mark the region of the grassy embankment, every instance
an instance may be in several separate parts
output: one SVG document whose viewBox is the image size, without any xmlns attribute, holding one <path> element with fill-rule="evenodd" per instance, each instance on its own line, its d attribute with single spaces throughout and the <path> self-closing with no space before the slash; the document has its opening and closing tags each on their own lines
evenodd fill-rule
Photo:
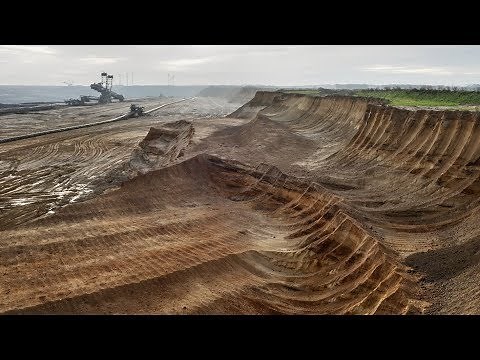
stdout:
<svg viewBox="0 0 480 360">
<path fill-rule="evenodd" d="M 396 89 L 390 90 L 357 90 L 355 94 L 363 96 L 382 98 L 390 101 L 392 105 L 401 106 L 446 106 L 450 107 L 461 106 L 471 106 L 480 105 L 480 92 L 451 90 L 434 90 L 412 89 L 410 90 Z"/>
<path fill-rule="evenodd" d="M 374 97 L 388 100 L 391 105 L 398 106 L 438 107 L 450 107 L 475 110 L 480 107 L 480 92 L 473 91 L 451 90 L 412 89 L 390 89 L 384 90 L 366 89 L 350 91 L 332 90 L 303 89 L 299 90 L 283 90 L 283 92 L 297 93 L 309 95 L 324 95 L 329 93 L 329 92 L 348 95 L 355 95 L 365 97 Z"/>
</svg>

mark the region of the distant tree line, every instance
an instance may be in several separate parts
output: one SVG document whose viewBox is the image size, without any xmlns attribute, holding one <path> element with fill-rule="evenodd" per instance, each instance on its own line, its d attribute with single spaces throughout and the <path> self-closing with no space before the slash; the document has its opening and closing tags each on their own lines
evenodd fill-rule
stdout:
<svg viewBox="0 0 480 360">
<path fill-rule="evenodd" d="M 401 90 L 405 91 L 406 90 L 414 92 L 435 91 L 440 91 L 457 92 L 461 91 L 468 92 L 476 92 L 480 91 L 480 85 L 470 86 L 466 87 L 458 86 L 434 85 L 419 85 L 415 86 L 387 86 L 371 87 L 366 90 L 369 91 L 397 91 Z"/>
</svg>

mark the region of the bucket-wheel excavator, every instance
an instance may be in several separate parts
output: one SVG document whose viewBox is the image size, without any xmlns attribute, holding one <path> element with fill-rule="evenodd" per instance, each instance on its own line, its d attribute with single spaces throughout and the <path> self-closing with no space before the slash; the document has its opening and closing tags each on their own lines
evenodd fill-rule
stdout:
<svg viewBox="0 0 480 360">
<path fill-rule="evenodd" d="M 86 96 L 81 96 L 80 99 L 70 99 L 64 101 L 69 105 L 85 105 L 85 103 L 92 101 L 96 101 L 100 104 L 111 103 L 113 99 L 117 100 L 120 102 L 124 102 L 124 96 L 113 91 L 112 92 L 113 80 L 113 75 L 109 75 L 105 72 L 101 72 L 101 82 L 91 84 L 90 88 L 101 93 L 100 97 Z"/>
<path fill-rule="evenodd" d="M 97 103 L 111 103 L 113 98 L 121 102 L 124 101 L 124 96 L 116 93 L 112 91 L 113 81 L 113 75 L 109 75 L 105 72 L 101 72 L 101 79 L 102 79 L 100 83 L 94 83 L 90 85 L 90 88 L 97 91 L 101 93 Z"/>
</svg>

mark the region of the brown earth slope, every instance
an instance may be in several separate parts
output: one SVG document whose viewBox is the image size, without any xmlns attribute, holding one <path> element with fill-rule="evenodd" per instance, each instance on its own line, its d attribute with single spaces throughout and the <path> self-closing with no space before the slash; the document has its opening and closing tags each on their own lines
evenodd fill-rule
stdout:
<svg viewBox="0 0 480 360">
<path fill-rule="evenodd" d="M 395 313 L 420 312 L 424 305 L 419 299 L 415 279 L 404 265 L 343 209 L 341 200 L 316 187 L 288 177 L 276 169 L 266 166 L 249 169 L 200 154 L 178 165 L 137 177 L 113 193 L 62 209 L 53 217 L 11 233 L 4 233 L 11 245 L 1 251 L 2 264 L 14 258 L 16 265 L 3 268 L 2 287 L 13 287 L 14 291 L 2 301 L 0 309 L 6 311 L 74 313 L 84 312 L 209 313 Z M 17 275 L 36 271 L 38 275 L 20 280 Z"/>
<path fill-rule="evenodd" d="M 16 313 L 331 313 L 335 314 L 480 313 L 480 296 L 478 185 L 480 149 L 478 115 L 470 112 L 397 109 L 365 98 L 338 96 L 316 97 L 258 91 L 255 98 L 225 118 L 197 118 L 155 125 L 142 143 L 138 138 L 115 164 L 91 155 L 88 168 L 92 173 L 103 166 L 102 175 L 89 185 L 92 192 L 99 195 L 106 180 L 117 177 L 122 188 L 56 209 L 49 217 L 34 215 L 43 202 L 14 207 L 3 217 L 0 247 L 0 312 Z M 22 188 L 4 179 L 11 193 L 22 194 Z M 114 128 L 107 128 L 101 134 L 105 140 L 112 137 Z M 65 180 L 76 185 L 81 178 L 65 174 Z M 138 133 L 148 134 L 148 128 L 138 120 Z M 48 158 L 47 148 L 35 148 L 38 154 Z M 94 143 L 84 151 L 92 154 L 98 151 Z M 47 137 L 55 148 L 59 142 L 54 135 Z M 17 148 L 9 146 L 7 154 L 16 154 Z M 34 165 L 24 173 L 38 171 Z"/>
</svg>

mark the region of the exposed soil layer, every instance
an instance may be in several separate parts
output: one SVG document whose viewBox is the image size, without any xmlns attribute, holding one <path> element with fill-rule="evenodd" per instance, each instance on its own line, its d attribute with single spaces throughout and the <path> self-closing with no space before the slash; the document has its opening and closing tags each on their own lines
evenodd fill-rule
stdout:
<svg viewBox="0 0 480 360">
<path fill-rule="evenodd" d="M 110 171 L 104 178 L 100 178 L 95 182 L 94 186 L 97 190 L 101 188 L 106 189 L 122 183 L 139 175 L 173 164 L 175 160 L 183 156 L 186 149 L 192 142 L 194 134 L 194 128 L 191 122 L 183 120 L 164 124 L 159 127 L 151 127 L 147 135 L 138 145 L 133 151 L 129 161 Z"/>
<path fill-rule="evenodd" d="M 36 222 L 35 226 L 5 234 L 11 245 L 0 252 L 1 263 L 8 263 L 13 257 L 17 265 L 3 270 L 2 285 L 6 287 L 14 286 L 15 291 L 0 302 L 0 311 L 20 309 L 22 313 L 34 312 L 77 313 L 81 312 L 190 313 L 419 313 L 425 304 L 418 300 L 418 291 L 415 280 L 406 267 L 343 209 L 339 199 L 312 185 L 296 181 L 274 168 L 266 166 L 249 169 L 204 155 L 200 155 L 179 164 L 138 177 L 108 195 L 64 208 L 51 218 Z M 17 274 L 35 270 L 38 275 L 19 283 Z"/>
<path fill-rule="evenodd" d="M 480 127 L 477 113 L 455 111 L 411 110 L 395 108 L 364 98 L 341 96 L 316 97 L 258 91 L 253 99 L 224 118 L 211 118 L 216 99 L 195 100 L 198 105 L 181 104 L 163 112 L 156 122 L 144 119 L 108 126 L 93 133 L 56 134 L 0 147 L 2 173 L 0 179 L 2 200 L 0 254 L 0 312 L 15 313 L 178 313 L 333 314 L 480 313 L 480 235 L 478 203 L 480 164 Z M 53 214 L 45 214 L 56 183 L 67 184 L 75 201 L 54 202 Z M 89 195 L 81 195 L 81 184 L 88 184 Z M 75 164 L 75 156 L 86 162 Z"/>
</svg>

